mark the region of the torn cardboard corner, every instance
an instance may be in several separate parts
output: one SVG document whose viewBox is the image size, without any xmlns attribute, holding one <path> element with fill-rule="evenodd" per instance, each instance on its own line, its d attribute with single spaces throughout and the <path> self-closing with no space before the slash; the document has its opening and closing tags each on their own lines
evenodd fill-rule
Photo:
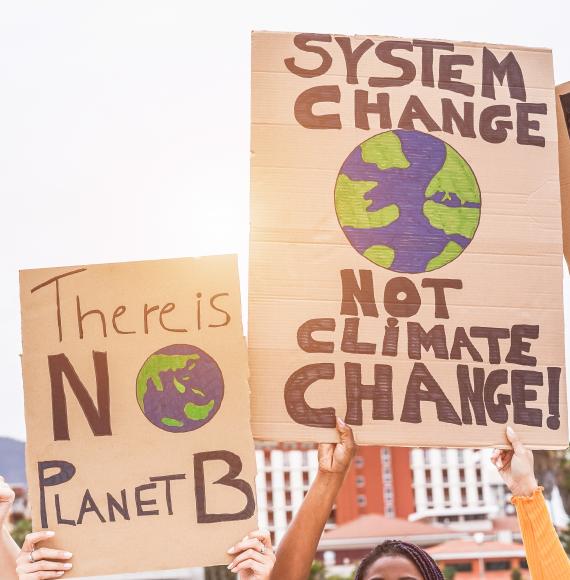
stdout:
<svg viewBox="0 0 570 580">
<path fill-rule="evenodd" d="M 256 467 L 249 417 L 248 371 L 241 319 L 237 259 L 234 255 L 193 259 L 182 259 L 22 271 L 20 278 L 23 342 L 23 370 L 27 435 L 27 472 L 34 530 L 50 529 L 57 533 L 48 545 L 73 552 L 73 568 L 65 577 L 104 575 L 230 563 L 226 549 L 256 527 L 254 482 Z"/>
<path fill-rule="evenodd" d="M 549 50 L 471 43 L 324 34 L 254 33 L 252 39 L 252 141 L 249 330 L 253 434 L 263 440 L 334 441 L 336 414 L 353 426 L 359 443 L 412 446 L 476 447 L 505 445 L 505 425 L 512 424 L 530 447 L 562 449 L 568 444 L 562 291 L 560 190 L 552 56 Z"/>
<path fill-rule="evenodd" d="M 558 123 L 558 138 L 560 174 L 562 221 L 564 252 L 566 261 L 570 266 L 570 81 L 556 87 L 557 102 L 556 103 Z"/>
</svg>

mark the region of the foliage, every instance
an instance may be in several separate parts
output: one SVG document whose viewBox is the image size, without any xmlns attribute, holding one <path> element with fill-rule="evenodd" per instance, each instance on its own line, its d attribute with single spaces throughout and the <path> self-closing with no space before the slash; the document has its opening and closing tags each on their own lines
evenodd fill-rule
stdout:
<svg viewBox="0 0 570 580">
<path fill-rule="evenodd" d="M 454 579 L 456 574 L 456 570 L 452 567 L 446 566 L 443 571 L 443 576 L 445 580 L 452 580 Z"/>
<path fill-rule="evenodd" d="M 522 575 L 519 569 L 517 568 L 515 569 L 513 569 L 511 573 L 511 580 L 522 580 Z"/>
<path fill-rule="evenodd" d="M 22 547 L 26 535 L 32 531 L 31 519 L 22 518 L 14 525 L 11 534 L 14 540 L 18 545 L 20 547 Z"/>
<path fill-rule="evenodd" d="M 309 577 L 309 580 L 325 580 L 325 568 L 323 563 L 319 561 L 314 561 L 311 566 Z"/>
</svg>

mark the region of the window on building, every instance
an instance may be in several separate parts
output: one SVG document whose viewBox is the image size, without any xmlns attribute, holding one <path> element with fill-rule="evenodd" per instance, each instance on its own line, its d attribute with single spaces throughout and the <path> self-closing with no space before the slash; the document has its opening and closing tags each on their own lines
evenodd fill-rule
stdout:
<svg viewBox="0 0 570 580">
<path fill-rule="evenodd" d="M 479 483 L 482 479 L 482 474 L 481 469 L 482 468 L 478 467 L 476 469 L 476 479 Z"/>
<path fill-rule="evenodd" d="M 445 503 L 450 503 L 450 493 L 449 488 L 444 488 L 444 499 Z"/>
<path fill-rule="evenodd" d="M 457 452 L 458 463 L 461 464 L 465 463 L 464 462 L 464 450 L 462 449 L 458 449 Z"/>
<path fill-rule="evenodd" d="M 471 562 L 455 562 L 451 563 L 445 565 L 445 569 L 450 569 L 450 571 L 461 572 L 473 572 L 473 566 Z"/>
<path fill-rule="evenodd" d="M 365 484 L 365 477 L 361 475 L 357 475 L 359 476 L 356 476 L 356 483 L 357 487 L 363 487 Z"/>
<path fill-rule="evenodd" d="M 303 471 L 302 474 L 303 485 L 306 486 L 310 485 L 309 484 L 309 474 L 307 471 Z"/>
<path fill-rule="evenodd" d="M 523 558 L 523 559 L 520 560 L 519 565 L 520 569 L 528 570 L 528 564 L 527 560 Z"/>
<path fill-rule="evenodd" d="M 465 487 L 463 487 L 460 489 L 461 497 L 461 502 L 463 505 L 467 504 L 467 491 Z"/>
<path fill-rule="evenodd" d="M 464 516 L 465 521 L 467 521 L 486 520 L 488 515 L 484 514 L 468 514 Z"/>
<path fill-rule="evenodd" d="M 448 482 L 448 470 L 446 469 L 442 469 L 442 474 L 443 482 L 446 483 Z"/>
<path fill-rule="evenodd" d="M 426 470 L 425 473 L 425 480 L 427 484 L 431 484 L 431 470 Z"/>
<path fill-rule="evenodd" d="M 427 489 L 426 491 L 427 499 L 428 503 L 433 503 L 433 494 L 431 489 Z"/>
<path fill-rule="evenodd" d="M 491 561 L 485 561 L 484 566 L 485 571 L 492 571 L 511 570 L 511 560 L 493 560 Z"/>
<path fill-rule="evenodd" d="M 423 449 L 423 457 L 425 465 L 430 465 L 430 449 Z"/>
<path fill-rule="evenodd" d="M 465 470 L 464 468 L 460 468 L 459 471 L 459 479 L 461 483 L 465 482 Z"/>
<path fill-rule="evenodd" d="M 484 500 L 483 488 L 482 487 L 478 487 L 477 489 L 478 499 L 481 504 Z"/>
<path fill-rule="evenodd" d="M 365 495 L 358 495 L 357 498 L 357 502 L 360 507 L 365 507 L 367 503 L 367 499 Z"/>
<path fill-rule="evenodd" d="M 455 515 L 451 515 L 453 516 L 438 516 L 436 519 L 437 522 L 445 524 L 449 524 L 451 522 L 458 522 L 459 520 L 459 516 Z"/>
</svg>

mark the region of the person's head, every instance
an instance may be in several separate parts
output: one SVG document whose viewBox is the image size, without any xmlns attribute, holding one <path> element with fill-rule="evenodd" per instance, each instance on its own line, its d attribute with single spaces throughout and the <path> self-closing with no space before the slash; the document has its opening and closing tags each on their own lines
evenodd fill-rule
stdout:
<svg viewBox="0 0 570 580">
<path fill-rule="evenodd" d="M 387 540 L 372 550 L 361 562 L 356 572 L 355 580 L 443 580 L 443 575 L 433 558 L 418 546 L 397 540 Z"/>
</svg>

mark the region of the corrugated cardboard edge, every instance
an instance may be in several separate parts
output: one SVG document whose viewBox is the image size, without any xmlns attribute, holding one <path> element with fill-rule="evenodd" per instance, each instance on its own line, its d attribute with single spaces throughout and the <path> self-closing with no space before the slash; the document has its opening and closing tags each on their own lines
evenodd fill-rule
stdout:
<svg viewBox="0 0 570 580">
<path fill-rule="evenodd" d="M 556 87 L 557 109 L 559 133 L 559 164 L 561 195 L 562 228 L 563 232 L 563 251 L 568 266 L 570 269 L 570 137 L 559 97 L 566 94 L 570 93 L 570 81 Z"/>
<path fill-rule="evenodd" d="M 544 52 L 551 53 L 553 49 L 546 47 L 538 47 L 517 45 L 503 44 L 481 41 L 471 41 L 437 38 L 429 38 L 410 36 L 398 36 L 358 33 L 360 34 L 332 33 L 327 32 L 326 34 L 335 37 L 348 37 L 356 39 L 364 39 L 368 38 L 374 40 L 400 40 L 404 38 L 408 39 L 412 38 L 423 41 L 443 42 L 470 47 L 484 47 L 510 51 L 513 50 L 522 51 L 529 50 L 535 52 Z M 290 31 L 252 30 L 251 33 L 252 38 L 256 35 L 268 34 L 279 35 L 303 34 L 308 32 Z M 317 33 L 313 30 L 312 34 Z"/>
</svg>

